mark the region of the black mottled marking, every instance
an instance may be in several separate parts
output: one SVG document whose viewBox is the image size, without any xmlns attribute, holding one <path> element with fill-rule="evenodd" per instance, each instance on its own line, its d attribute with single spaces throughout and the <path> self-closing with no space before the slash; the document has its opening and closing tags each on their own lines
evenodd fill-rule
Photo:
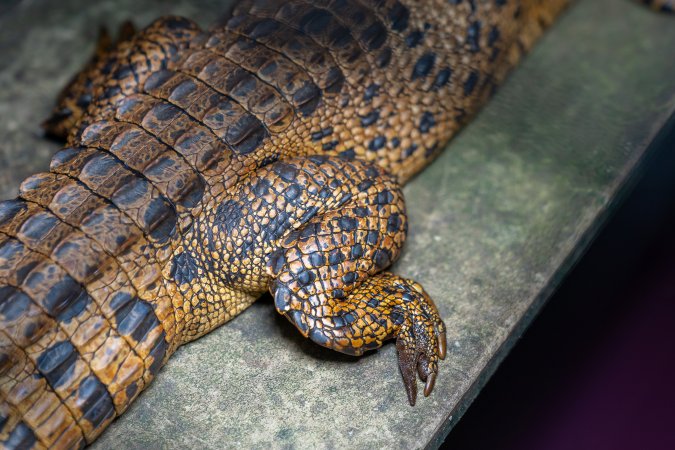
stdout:
<svg viewBox="0 0 675 450">
<path fill-rule="evenodd" d="M 329 340 L 324 330 L 316 328 L 312 328 L 309 332 L 308 337 L 314 342 L 320 345 L 325 345 L 327 344 Z"/>
<path fill-rule="evenodd" d="M 255 116 L 248 114 L 244 114 L 236 121 L 229 125 L 226 134 L 225 139 L 232 147 L 234 151 L 240 154 L 248 154 L 257 149 L 263 140 L 268 137 L 268 133 L 263 124 Z"/>
<path fill-rule="evenodd" d="M 152 199 L 148 205 L 144 219 L 148 225 L 148 229 L 150 233 L 150 237 L 158 241 L 163 242 L 172 236 L 176 229 L 177 221 L 177 214 L 174 207 L 168 202 L 164 196 L 160 196 Z"/>
<path fill-rule="evenodd" d="M 198 276 L 198 262 L 193 256 L 185 252 L 181 252 L 173 258 L 170 272 L 170 276 L 176 281 L 178 285 L 189 283 Z"/>
<path fill-rule="evenodd" d="M 344 255 L 339 249 L 335 249 L 330 252 L 328 257 L 328 261 L 330 265 L 338 265 L 345 261 L 345 257 Z"/>
<path fill-rule="evenodd" d="M 419 125 L 419 129 L 420 133 L 425 134 L 429 132 L 432 127 L 436 124 L 433 114 L 429 111 L 425 111 L 422 115 Z"/>
<path fill-rule="evenodd" d="M 12 258 L 13 255 L 23 251 L 24 247 L 23 244 L 13 239 L 12 239 L 0 244 L 0 259 L 6 260 Z M 21 283 L 30 274 L 32 274 L 32 271 L 38 264 L 37 260 L 32 262 L 22 264 L 17 270 L 15 276 L 18 282 Z M 39 280 L 35 280 L 39 283 L 42 278 L 38 276 Z"/>
<path fill-rule="evenodd" d="M 419 30 L 415 30 L 411 32 L 406 36 L 405 41 L 406 45 L 410 48 L 414 48 L 420 44 L 424 38 L 425 34 L 423 31 Z"/>
<path fill-rule="evenodd" d="M 65 148 L 55 153 L 52 158 L 50 164 L 50 169 L 53 170 L 69 162 L 81 153 L 82 148 L 71 148 Z M 36 180 L 32 180 L 34 182 L 27 186 L 27 190 L 32 190 L 38 187 L 39 185 L 34 185 Z M 2 221 L 2 213 L 0 213 L 0 224 Z M 42 181 L 37 181 L 38 184 Z"/>
<path fill-rule="evenodd" d="M 214 219 L 214 223 L 222 233 L 231 233 L 239 224 L 243 215 L 243 210 L 241 205 L 237 201 L 231 200 L 226 200 L 217 207 Z"/>
<path fill-rule="evenodd" d="M 350 217 L 343 216 L 338 219 L 338 224 L 343 231 L 349 232 L 353 231 L 358 228 L 358 223 L 357 219 Z"/>
<path fill-rule="evenodd" d="M 133 382 L 125 388 L 125 392 L 127 399 L 133 399 L 136 394 L 138 391 L 138 386 L 137 382 Z"/>
<path fill-rule="evenodd" d="M 159 70 L 151 74 L 145 82 L 143 87 L 146 92 L 152 91 L 162 86 L 176 74 L 173 71 L 164 69 L 165 70 Z"/>
<path fill-rule="evenodd" d="M 417 150 L 418 146 L 417 144 L 411 144 L 409 147 L 404 150 L 403 156 L 407 158 L 408 157 L 409 157 Z"/>
<path fill-rule="evenodd" d="M 358 279 L 358 275 L 357 273 L 353 271 L 349 271 L 344 274 L 341 279 L 343 283 L 347 284 L 351 284 L 355 283 Z"/>
<path fill-rule="evenodd" d="M 78 298 L 82 291 L 81 287 L 75 280 L 66 275 L 63 279 L 53 285 L 42 301 L 47 313 L 53 317 L 57 317 L 61 313 L 67 308 Z M 26 281 L 26 285 L 42 284 L 44 281 L 42 276 L 38 276 L 36 272 L 33 272 Z"/>
<path fill-rule="evenodd" d="M 28 309 L 32 302 L 29 296 L 13 287 L 7 286 L 0 286 L 0 314 L 4 319 L 5 322 L 11 322 L 21 317 Z"/>
<path fill-rule="evenodd" d="M 410 12 L 408 8 L 399 2 L 397 1 L 394 5 L 389 12 L 389 18 L 391 21 L 391 28 L 395 31 L 400 32 L 405 30 L 408 26 L 409 22 Z"/>
<path fill-rule="evenodd" d="M 353 41 L 350 30 L 346 27 L 340 26 L 333 30 L 329 37 L 330 39 L 330 46 L 333 48 L 342 48 L 346 46 Z M 354 59 L 360 56 L 361 52 L 362 51 L 358 50 L 354 54 Z"/>
<path fill-rule="evenodd" d="M 370 215 L 369 209 L 367 207 L 359 206 L 358 206 L 353 209 L 354 214 L 358 217 L 362 218 L 367 217 Z"/>
<path fill-rule="evenodd" d="M 331 194 L 331 190 L 327 188 L 322 188 L 318 193 L 318 197 L 322 199 L 324 199 L 328 198 Z"/>
<path fill-rule="evenodd" d="M 376 109 L 364 116 L 361 116 L 361 124 L 363 127 L 367 127 L 373 124 L 378 120 L 380 116 L 380 112 L 379 109 Z"/>
<path fill-rule="evenodd" d="M 379 232 L 374 230 L 369 232 L 368 233 L 366 237 L 366 243 L 373 246 L 376 245 L 379 239 Z"/>
<path fill-rule="evenodd" d="M 471 95 L 475 88 L 479 78 L 479 74 L 475 71 L 472 71 L 467 78 L 464 84 L 464 95 L 467 96 Z"/>
<path fill-rule="evenodd" d="M 109 419 L 115 417 L 115 410 L 111 399 L 104 385 L 94 376 L 91 375 L 82 380 L 78 387 L 77 397 L 79 401 L 80 407 L 83 412 L 83 419 L 91 423 L 93 428 L 97 428 Z"/>
<path fill-rule="evenodd" d="M 293 203 L 296 198 L 301 194 L 302 190 L 302 188 L 297 184 L 293 183 L 286 187 L 282 194 L 288 203 Z"/>
<path fill-rule="evenodd" d="M 373 181 L 371 180 L 365 180 L 361 182 L 360 182 L 357 187 L 360 192 L 364 192 L 368 190 L 373 184 Z"/>
<path fill-rule="evenodd" d="M 10 200 L 0 201 L 0 224 L 8 222 L 17 215 L 21 212 L 27 209 L 26 204 L 21 200 Z"/>
<path fill-rule="evenodd" d="M 316 252 L 312 252 L 309 256 L 309 260 L 313 267 L 320 267 L 324 265 L 325 265 L 326 259 L 325 255 L 319 251 L 314 251 Z"/>
<path fill-rule="evenodd" d="M 60 222 L 58 218 L 50 214 L 44 213 L 38 213 L 30 216 L 21 226 L 21 232 L 24 236 L 33 241 L 38 241 L 44 239 L 51 230 Z"/>
<path fill-rule="evenodd" d="M 261 197 L 266 196 L 269 192 L 271 185 L 270 181 L 264 178 L 260 178 L 253 187 L 253 192 L 258 198 Z"/>
<path fill-rule="evenodd" d="M 302 116 L 308 116 L 314 113 L 321 99 L 321 91 L 314 83 L 306 82 L 303 86 L 298 89 L 293 95 L 292 100 L 297 107 Z"/>
<path fill-rule="evenodd" d="M 332 127 L 327 127 L 311 134 L 311 137 L 312 141 L 320 141 L 321 139 L 330 135 L 334 132 Z"/>
<path fill-rule="evenodd" d="M 412 70 L 411 79 L 414 80 L 426 77 L 433 69 L 435 63 L 436 57 L 435 53 L 431 52 L 425 52 L 417 61 L 415 65 Z"/>
<path fill-rule="evenodd" d="M 387 230 L 391 233 L 393 233 L 399 231 L 401 227 L 402 223 L 400 216 L 396 212 L 389 217 L 387 224 Z"/>
<path fill-rule="evenodd" d="M 345 313 L 342 317 L 346 325 L 347 324 L 348 325 L 356 321 L 357 319 L 357 315 L 352 312 L 347 312 L 349 313 Z"/>
<path fill-rule="evenodd" d="M 316 35 L 322 33 L 329 25 L 332 19 L 331 13 L 326 10 L 317 8 L 313 8 L 299 20 L 299 28 L 305 33 L 311 35 Z"/>
<path fill-rule="evenodd" d="M 403 312 L 398 309 L 394 309 L 391 314 L 390 317 L 392 321 L 395 325 L 401 325 L 405 320 L 405 316 Z"/>
<path fill-rule="evenodd" d="M 18 422 L 4 442 L 0 442 L 3 446 L 3 448 L 10 449 L 28 449 L 33 448 L 37 441 L 36 437 L 30 427 L 23 422 Z"/>
<path fill-rule="evenodd" d="M 482 25 L 481 21 L 475 21 L 467 28 L 467 35 L 466 40 L 468 45 L 471 52 L 476 53 L 480 51 L 480 36 Z"/>
<path fill-rule="evenodd" d="M 350 256 L 352 260 L 355 260 L 363 256 L 364 252 L 363 247 L 361 244 L 357 243 L 352 246 L 350 252 Z"/>
<path fill-rule="evenodd" d="M 303 333 L 308 333 L 308 327 L 302 320 L 303 315 L 301 311 L 294 310 L 286 313 L 287 317 L 289 318 L 291 322 L 295 324 L 298 329 Z"/>
<path fill-rule="evenodd" d="M 246 31 L 245 29 L 245 34 L 252 39 L 258 39 L 263 38 L 275 32 L 279 29 L 280 25 L 278 21 L 271 19 L 263 19 L 251 25 Z"/>
<path fill-rule="evenodd" d="M 375 263 L 378 268 L 383 269 L 387 267 L 391 264 L 391 255 L 388 250 L 383 249 L 379 249 L 375 251 L 374 258 Z"/>
<path fill-rule="evenodd" d="M 364 41 L 368 47 L 369 50 L 373 51 L 379 49 L 386 42 L 387 36 L 387 31 L 385 27 L 379 22 L 375 22 L 362 32 L 360 37 L 362 41 Z"/>
<path fill-rule="evenodd" d="M 440 70 L 437 74 L 434 80 L 432 88 L 436 91 L 447 84 L 451 78 L 452 72 L 451 68 L 447 67 Z"/>
<path fill-rule="evenodd" d="M 392 137 L 391 143 L 393 148 L 397 148 L 399 147 L 401 142 L 399 138 L 398 137 L 394 137 L 393 139 Z"/>
<path fill-rule="evenodd" d="M 319 235 L 320 231 L 320 225 L 317 223 L 307 224 L 298 234 L 298 237 L 289 242 L 288 245 L 292 244 L 293 241 L 299 237 L 300 239 L 305 240 L 315 236 Z"/>
<path fill-rule="evenodd" d="M 314 272 L 309 270 L 304 270 L 297 274 L 297 279 L 300 285 L 305 286 L 309 285 L 310 284 L 315 280 L 316 276 Z"/>
<path fill-rule="evenodd" d="M 394 197 L 394 195 L 389 190 L 385 189 L 377 193 L 374 204 L 379 205 L 385 205 L 389 204 L 393 201 Z"/>
<path fill-rule="evenodd" d="M 119 86 L 115 86 L 111 87 L 107 87 L 104 91 L 101 97 L 103 99 L 110 99 L 116 96 L 122 92 L 121 87 Z"/>
<path fill-rule="evenodd" d="M 378 95 L 378 91 L 380 87 L 380 85 L 376 83 L 371 83 L 366 89 L 363 96 L 363 100 L 368 103 L 369 102 L 376 96 Z"/>
<path fill-rule="evenodd" d="M 373 178 L 378 176 L 379 175 L 379 171 L 377 167 L 373 165 L 371 165 L 367 167 L 365 171 L 365 175 L 370 178 Z"/>
<path fill-rule="evenodd" d="M 354 148 L 350 148 L 348 149 L 343 151 L 339 153 L 339 156 L 347 160 L 351 160 L 355 159 L 356 155 Z"/>
<path fill-rule="evenodd" d="M 317 165 L 321 165 L 324 164 L 329 161 L 329 157 L 325 155 L 311 155 L 307 156 L 308 160 Z"/>
<path fill-rule="evenodd" d="M 275 280 L 272 285 L 271 290 L 273 293 L 275 305 L 276 309 L 280 311 L 284 311 L 287 307 L 291 299 L 291 294 L 290 290 L 286 286 Z"/>
<path fill-rule="evenodd" d="M 298 173 L 298 169 L 294 166 L 283 162 L 277 162 L 272 166 L 272 170 L 282 179 L 287 182 L 291 182 L 295 181 Z"/>
<path fill-rule="evenodd" d="M 382 148 L 386 145 L 386 137 L 382 135 L 378 135 L 380 136 L 375 137 L 369 144 L 368 148 L 373 151 L 376 151 Z"/>
<path fill-rule="evenodd" d="M 157 374 L 163 363 L 168 347 L 166 340 L 166 336 L 164 331 L 162 331 L 154 347 L 150 352 L 149 356 L 153 358 L 153 361 L 149 368 L 149 372 L 154 376 Z"/>
<path fill-rule="evenodd" d="M 152 108 L 152 112 L 157 119 L 161 121 L 169 121 L 175 119 L 179 115 L 180 111 L 179 109 L 168 103 L 160 103 Z"/>
<path fill-rule="evenodd" d="M 335 327 L 339 328 L 344 326 L 345 324 L 345 323 L 344 319 L 340 316 L 335 316 L 331 318 Z"/>
<path fill-rule="evenodd" d="M 92 99 L 92 98 L 91 94 L 86 93 L 81 95 L 77 98 L 76 104 L 77 106 L 84 109 L 85 108 L 91 103 Z"/>
<path fill-rule="evenodd" d="M 322 147 L 323 150 L 326 151 L 334 150 L 337 146 L 339 143 L 339 141 L 335 140 L 328 142 L 323 144 Z"/>
<path fill-rule="evenodd" d="M 68 323 L 75 317 L 79 316 L 92 302 L 91 297 L 83 290 L 78 297 L 73 301 L 69 303 L 67 307 L 63 309 L 57 317 L 56 317 L 58 321 L 64 323 Z"/>
<path fill-rule="evenodd" d="M 125 315 L 120 314 L 121 309 L 116 312 L 117 329 L 120 334 L 130 336 L 137 342 L 141 342 L 147 334 L 159 324 L 158 320 L 151 305 L 146 301 L 135 297 L 133 302 L 129 302 L 132 308 L 124 308 Z"/>
<path fill-rule="evenodd" d="M 197 89 L 197 84 L 191 79 L 187 79 L 181 83 L 172 90 L 171 95 L 172 99 L 178 99 L 182 100 L 187 98 L 190 94 L 194 93 Z"/>
<path fill-rule="evenodd" d="M 176 204 L 184 206 L 186 208 L 193 208 L 200 202 L 203 197 L 206 187 L 204 180 L 200 177 L 195 177 L 183 188 L 178 199 L 174 200 Z"/>
<path fill-rule="evenodd" d="M 279 160 L 279 155 L 268 155 L 262 159 L 258 165 L 259 168 L 261 168 L 271 164 Z"/>
<path fill-rule="evenodd" d="M 336 299 L 341 299 L 345 297 L 345 294 L 343 290 L 341 289 L 334 289 L 332 292 L 332 297 Z"/>
<path fill-rule="evenodd" d="M 278 275 L 286 264 L 285 252 L 283 248 L 280 248 L 271 253 L 268 261 L 267 266 L 272 272 L 275 276 Z"/>
<path fill-rule="evenodd" d="M 372 298 L 368 300 L 367 305 L 368 306 L 371 308 L 376 308 L 379 306 L 380 302 L 379 300 L 375 298 Z"/>
<path fill-rule="evenodd" d="M 340 92 L 344 84 L 345 79 L 343 74 L 339 67 L 332 67 L 328 72 L 326 79 L 326 85 L 324 89 L 324 93 L 334 94 Z"/>
<path fill-rule="evenodd" d="M 78 359 L 78 355 L 76 350 L 70 342 L 61 340 L 47 349 L 38 357 L 36 367 L 54 389 L 56 389 L 65 384 L 73 374 L 75 369 L 75 365 Z"/>
</svg>

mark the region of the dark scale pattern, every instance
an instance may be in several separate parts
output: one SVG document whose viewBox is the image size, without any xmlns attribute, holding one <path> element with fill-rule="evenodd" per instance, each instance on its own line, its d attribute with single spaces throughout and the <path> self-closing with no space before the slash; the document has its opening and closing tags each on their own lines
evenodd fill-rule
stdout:
<svg viewBox="0 0 675 450">
<path fill-rule="evenodd" d="M 103 33 L 94 58 L 65 88 L 45 129 L 54 136 L 66 138 L 68 146 L 54 156 L 49 171 L 25 179 L 18 198 L 0 204 L 0 444 L 12 448 L 76 448 L 93 441 L 139 395 L 177 348 L 235 317 L 265 292 L 273 293 L 275 308 L 315 343 L 357 356 L 395 338 L 403 380 L 411 404 L 416 401 L 417 377 L 425 382 L 424 395 L 431 393 L 445 349 L 445 328 L 431 299 L 419 284 L 385 271 L 400 256 L 408 225 L 400 186 L 432 161 L 450 139 L 473 115 L 570 0 L 413 1 L 409 0 L 241 0 L 229 15 L 205 32 L 183 17 L 163 17 L 140 32 L 125 24 L 116 44 Z M 644 1 L 656 10 L 672 11 L 672 0 Z"/>
</svg>

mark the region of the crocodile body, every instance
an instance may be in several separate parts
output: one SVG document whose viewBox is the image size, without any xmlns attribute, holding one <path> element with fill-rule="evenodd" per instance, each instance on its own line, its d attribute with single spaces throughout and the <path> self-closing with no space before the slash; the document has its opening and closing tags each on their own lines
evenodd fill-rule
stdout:
<svg viewBox="0 0 675 450">
<path fill-rule="evenodd" d="M 315 343 L 356 356 L 395 337 L 407 396 L 414 405 L 418 375 L 425 383 L 424 395 L 431 393 L 445 348 L 445 326 L 421 285 L 384 270 L 399 256 L 408 226 L 400 187 L 435 157 L 570 1 L 566 0 L 380 0 L 246 0 L 206 32 L 187 19 L 168 16 L 137 33 L 127 30 L 116 45 L 104 42 L 96 56 L 65 90 L 47 129 L 69 143 L 53 159 L 49 171 L 24 180 L 18 198 L 0 203 L 0 441 L 5 448 L 78 448 L 92 442 L 141 393 L 176 349 L 230 320 L 267 291 L 273 295 L 276 309 Z M 672 3 L 650 4 L 665 9 Z"/>
</svg>

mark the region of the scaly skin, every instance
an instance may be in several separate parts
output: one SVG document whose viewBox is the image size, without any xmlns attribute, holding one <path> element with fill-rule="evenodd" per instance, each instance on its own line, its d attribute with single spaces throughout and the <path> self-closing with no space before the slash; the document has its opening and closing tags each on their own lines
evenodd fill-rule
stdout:
<svg viewBox="0 0 675 450">
<path fill-rule="evenodd" d="M 205 33 L 187 19 L 165 17 L 137 34 L 128 28 L 116 46 L 104 37 L 95 57 L 66 89 L 46 126 L 49 133 L 68 139 L 68 147 L 55 155 L 49 171 L 24 180 L 17 199 L 0 203 L 0 440 L 4 448 L 72 448 L 91 443 L 115 417 L 123 413 L 178 347 L 229 321 L 267 291 L 272 292 L 277 310 L 313 341 L 335 350 L 358 355 L 395 337 L 405 386 L 411 404 L 416 403 L 416 375 L 426 382 L 424 395 L 431 393 L 445 349 L 445 327 L 431 299 L 419 284 L 383 270 L 399 257 L 408 225 L 400 186 L 427 165 L 489 96 L 501 80 L 566 5 L 568 0 L 510 0 L 460 1 L 273 0 L 240 2 L 230 16 Z"/>
</svg>

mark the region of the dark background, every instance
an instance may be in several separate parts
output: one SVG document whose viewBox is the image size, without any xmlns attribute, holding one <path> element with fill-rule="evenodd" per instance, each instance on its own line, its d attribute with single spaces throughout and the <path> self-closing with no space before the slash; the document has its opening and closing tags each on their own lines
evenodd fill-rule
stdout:
<svg viewBox="0 0 675 450">
<path fill-rule="evenodd" d="M 633 191 L 617 210 L 584 257 L 562 284 L 447 438 L 442 448 L 474 449 L 675 449 L 675 116 L 651 146 L 651 156 L 644 163 L 644 170 Z"/>
</svg>

